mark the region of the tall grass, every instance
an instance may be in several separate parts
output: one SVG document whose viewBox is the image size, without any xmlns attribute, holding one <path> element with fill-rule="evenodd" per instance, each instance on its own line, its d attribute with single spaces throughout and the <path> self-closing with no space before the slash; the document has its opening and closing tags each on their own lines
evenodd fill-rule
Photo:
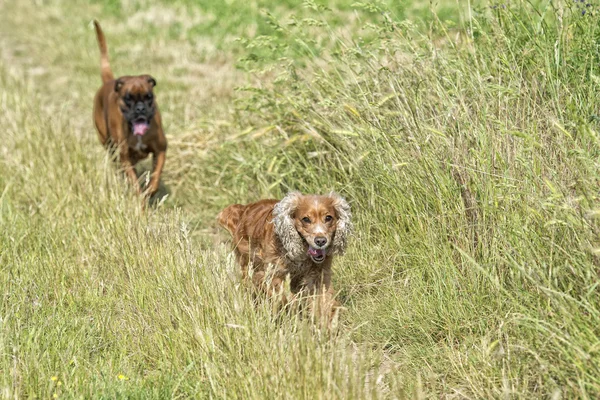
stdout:
<svg viewBox="0 0 600 400">
<path fill-rule="evenodd" d="M 289 397 L 363 397 L 382 390 L 382 382 L 364 380 L 382 352 L 359 351 L 344 334 L 330 340 L 330 336 L 297 319 L 275 321 L 268 303 L 254 307 L 250 292 L 240 287 L 238 269 L 224 245 L 202 249 L 191 242 L 189 228 L 179 212 L 160 207 L 145 211 L 100 151 L 95 151 L 96 143 L 71 140 L 77 136 L 67 115 L 42 110 L 42 96 L 3 73 L 0 86 L 5 90 L 0 102 L 6 134 L 1 181 L 0 285 L 3 289 L 0 318 L 0 392 L 3 398 L 44 397 L 138 397 L 142 398 L 197 397 L 269 398 L 288 393 Z"/>
<path fill-rule="evenodd" d="M 302 8 L 240 1 L 246 19 L 224 3 L 176 3 L 116 1 L 109 6 L 56 0 L 45 5 L 3 4 L 0 27 L 6 49 L 0 64 L 0 119 L 4 130 L 0 175 L 0 377 L 0 397 L 62 397 L 371 398 L 442 397 L 475 398 L 596 398 L 600 391 L 598 353 L 598 131 L 597 114 L 598 16 L 596 7 L 578 2 L 442 3 L 442 13 L 406 2 L 391 9 L 383 2 L 338 2 L 326 7 L 307 1 Z M 281 195 L 291 189 L 314 193 L 336 189 L 351 201 L 357 227 L 349 253 L 336 261 L 334 282 L 345 309 L 339 331 L 333 336 L 296 317 L 276 318 L 266 302 L 255 307 L 220 236 L 214 234 L 214 215 L 225 204 Z M 96 141 L 90 117 L 91 97 L 98 84 L 97 54 L 89 19 L 100 18 L 107 33 L 113 67 L 118 74 L 148 70 L 159 80 L 158 95 L 171 144 L 164 179 L 171 196 L 144 212 Z M 143 36 L 144 25 L 136 22 L 158 20 Z M 67 11 L 71 26 L 55 20 Z M 203 23 L 216 14 L 225 24 Z M 234 53 L 241 72 L 232 72 Z M 243 34 L 241 42 L 222 39 Z"/>
<path fill-rule="evenodd" d="M 366 24 L 359 37 L 342 35 L 328 23 L 328 12 L 321 8 L 316 21 L 277 22 L 278 39 L 262 38 L 249 42 L 249 51 L 265 45 L 271 53 L 268 58 L 246 58 L 244 64 L 252 73 L 278 75 L 272 85 L 249 86 L 238 108 L 245 111 L 240 120 L 253 123 L 244 149 L 246 169 L 237 175 L 254 177 L 271 190 L 284 192 L 292 187 L 314 192 L 334 187 L 352 199 L 360 221 L 355 251 L 339 269 L 345 296 L 349 304 L 349 321 L 369 321 L 353 333 L 356 340 L 378 343 L 411 359 L 416 370 L 427 364 L 433 376 L 426 386 L 433 391 L 455 390 L 463 395 L 486 397 L 521 393 L 593 397 L 598 393 L 599 366 L 594 355 L 598 338 L 597 264 L 598 154 L 596 69 L 600 60 L 596 45 L 598 17 L 592 5 L 517 2 L 513 5 L 488 7 L 470 12 L 462 27 L 435 20 L 426 32 L 372 4 L 364 7 L 381 15 L 377 24 Z M 219 158 L 232 151 L 226 147 Z"/>
</svg>

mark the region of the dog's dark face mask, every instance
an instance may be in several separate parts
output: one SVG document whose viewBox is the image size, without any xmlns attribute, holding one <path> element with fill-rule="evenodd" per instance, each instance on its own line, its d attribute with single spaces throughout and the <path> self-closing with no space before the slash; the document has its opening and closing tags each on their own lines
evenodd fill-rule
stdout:
<svg viewBox="0 0 600 400">
<path fill-rule="evenodd" d="M 151 77 L 146 75 L 137 77 L 127 77 L 119 78 L 115 84 L 115 90 L 119 93 L 121 100 L 120 108 L 126 120 L 133 135 L 138 136 L 143 136 L 149 129 L 156 110 L 154 95 L 152 89 L 156 85 L 156 81 Z"/>
</svg>

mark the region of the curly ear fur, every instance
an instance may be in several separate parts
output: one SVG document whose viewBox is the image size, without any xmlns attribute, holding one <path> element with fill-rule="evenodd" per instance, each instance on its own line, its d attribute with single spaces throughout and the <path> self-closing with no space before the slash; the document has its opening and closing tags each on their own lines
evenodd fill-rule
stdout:
<svg viewBox="0 0 600 400">
<path fill-rule="evenodd" d="M 301 196 L 301 192 L 291 192 L 273 207 L 273 221 L 275 229 L 275 233 L 279 238 L 284 248 L 287 252 L 286 256 L 292 260 L 301 259 L 306 257 L 306 252 L 303 240 L 296 230 L 292 217 L 298 206 L 298 202 Z"/>
<path fill-rule="evenodd" d="M 350 206 L 345 199 L 334 192 L 332 192 L 327 196 L 333 200 L 333 204 L 336 210 L 338 219 L 337 226 L 332 246 L 333 250 L 333 254 L 343 255 L 346 249 L 348 238 L 353 233 L 353 225 L 351 221 L 351 211 Z"/>
</svg>

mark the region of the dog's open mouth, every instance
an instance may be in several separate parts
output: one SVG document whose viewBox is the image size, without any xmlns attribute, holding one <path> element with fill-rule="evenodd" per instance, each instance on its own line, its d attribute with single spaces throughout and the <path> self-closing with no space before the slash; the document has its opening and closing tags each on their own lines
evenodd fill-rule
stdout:
<svg viewBox="0 0 600 400">
<path fill-rule="evenodd" d="M 149 126 L 148 122 L 144 119 L 139 118 L 133 122 L 132 125 L 132 131 L 134 135 L 142 136 L 143 135 L 148 131 L 149 127 Z"/>
<path fill-rule="evenodd" d="M 308 254 L 314 262 L 319 263 L 323 262 L 326 256 L 326 249 L 316 249 L 309 245 Z"/>
</svg>

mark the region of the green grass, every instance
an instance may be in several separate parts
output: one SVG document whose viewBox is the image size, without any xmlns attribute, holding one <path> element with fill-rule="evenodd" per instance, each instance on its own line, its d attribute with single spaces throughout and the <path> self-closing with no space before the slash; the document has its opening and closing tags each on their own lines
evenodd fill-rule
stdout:
<svg viewBox="0 0 600 400">
<path fill-rule="evenodd" d="M 600 154 L 598 117 L 599 9 L 569 2 L 438 2 L 331 2 L 329 9 L 311 3 L 251 1 L 207 2 L 153 0 L 97 2 L 51 0 L 37 3 L 11 2 L 0 5 L 0 219 L 0 398 L 345 398 L 597 398 L 600 394 L 598 270 Z M 286 194 L 291 189 L 307 192 L 339 191 L 351 201 L 357 229 L 347 255 L 336 259 L 334 283 L 345 308 L 334 336 L 295 316 L 276 318 L 267 302 L 255 306 L 213 218 L 224 205 Z M 144 212 L 98 142 L 91 118 L 92 97 L 100 82 L 98 52 L 90 22 L 94 17 L 102 21 L 115 74 L 150 72 L 158 81 L 157 94 L 170 144 L 163 181 L 168 196 Z"/>
</svg>

